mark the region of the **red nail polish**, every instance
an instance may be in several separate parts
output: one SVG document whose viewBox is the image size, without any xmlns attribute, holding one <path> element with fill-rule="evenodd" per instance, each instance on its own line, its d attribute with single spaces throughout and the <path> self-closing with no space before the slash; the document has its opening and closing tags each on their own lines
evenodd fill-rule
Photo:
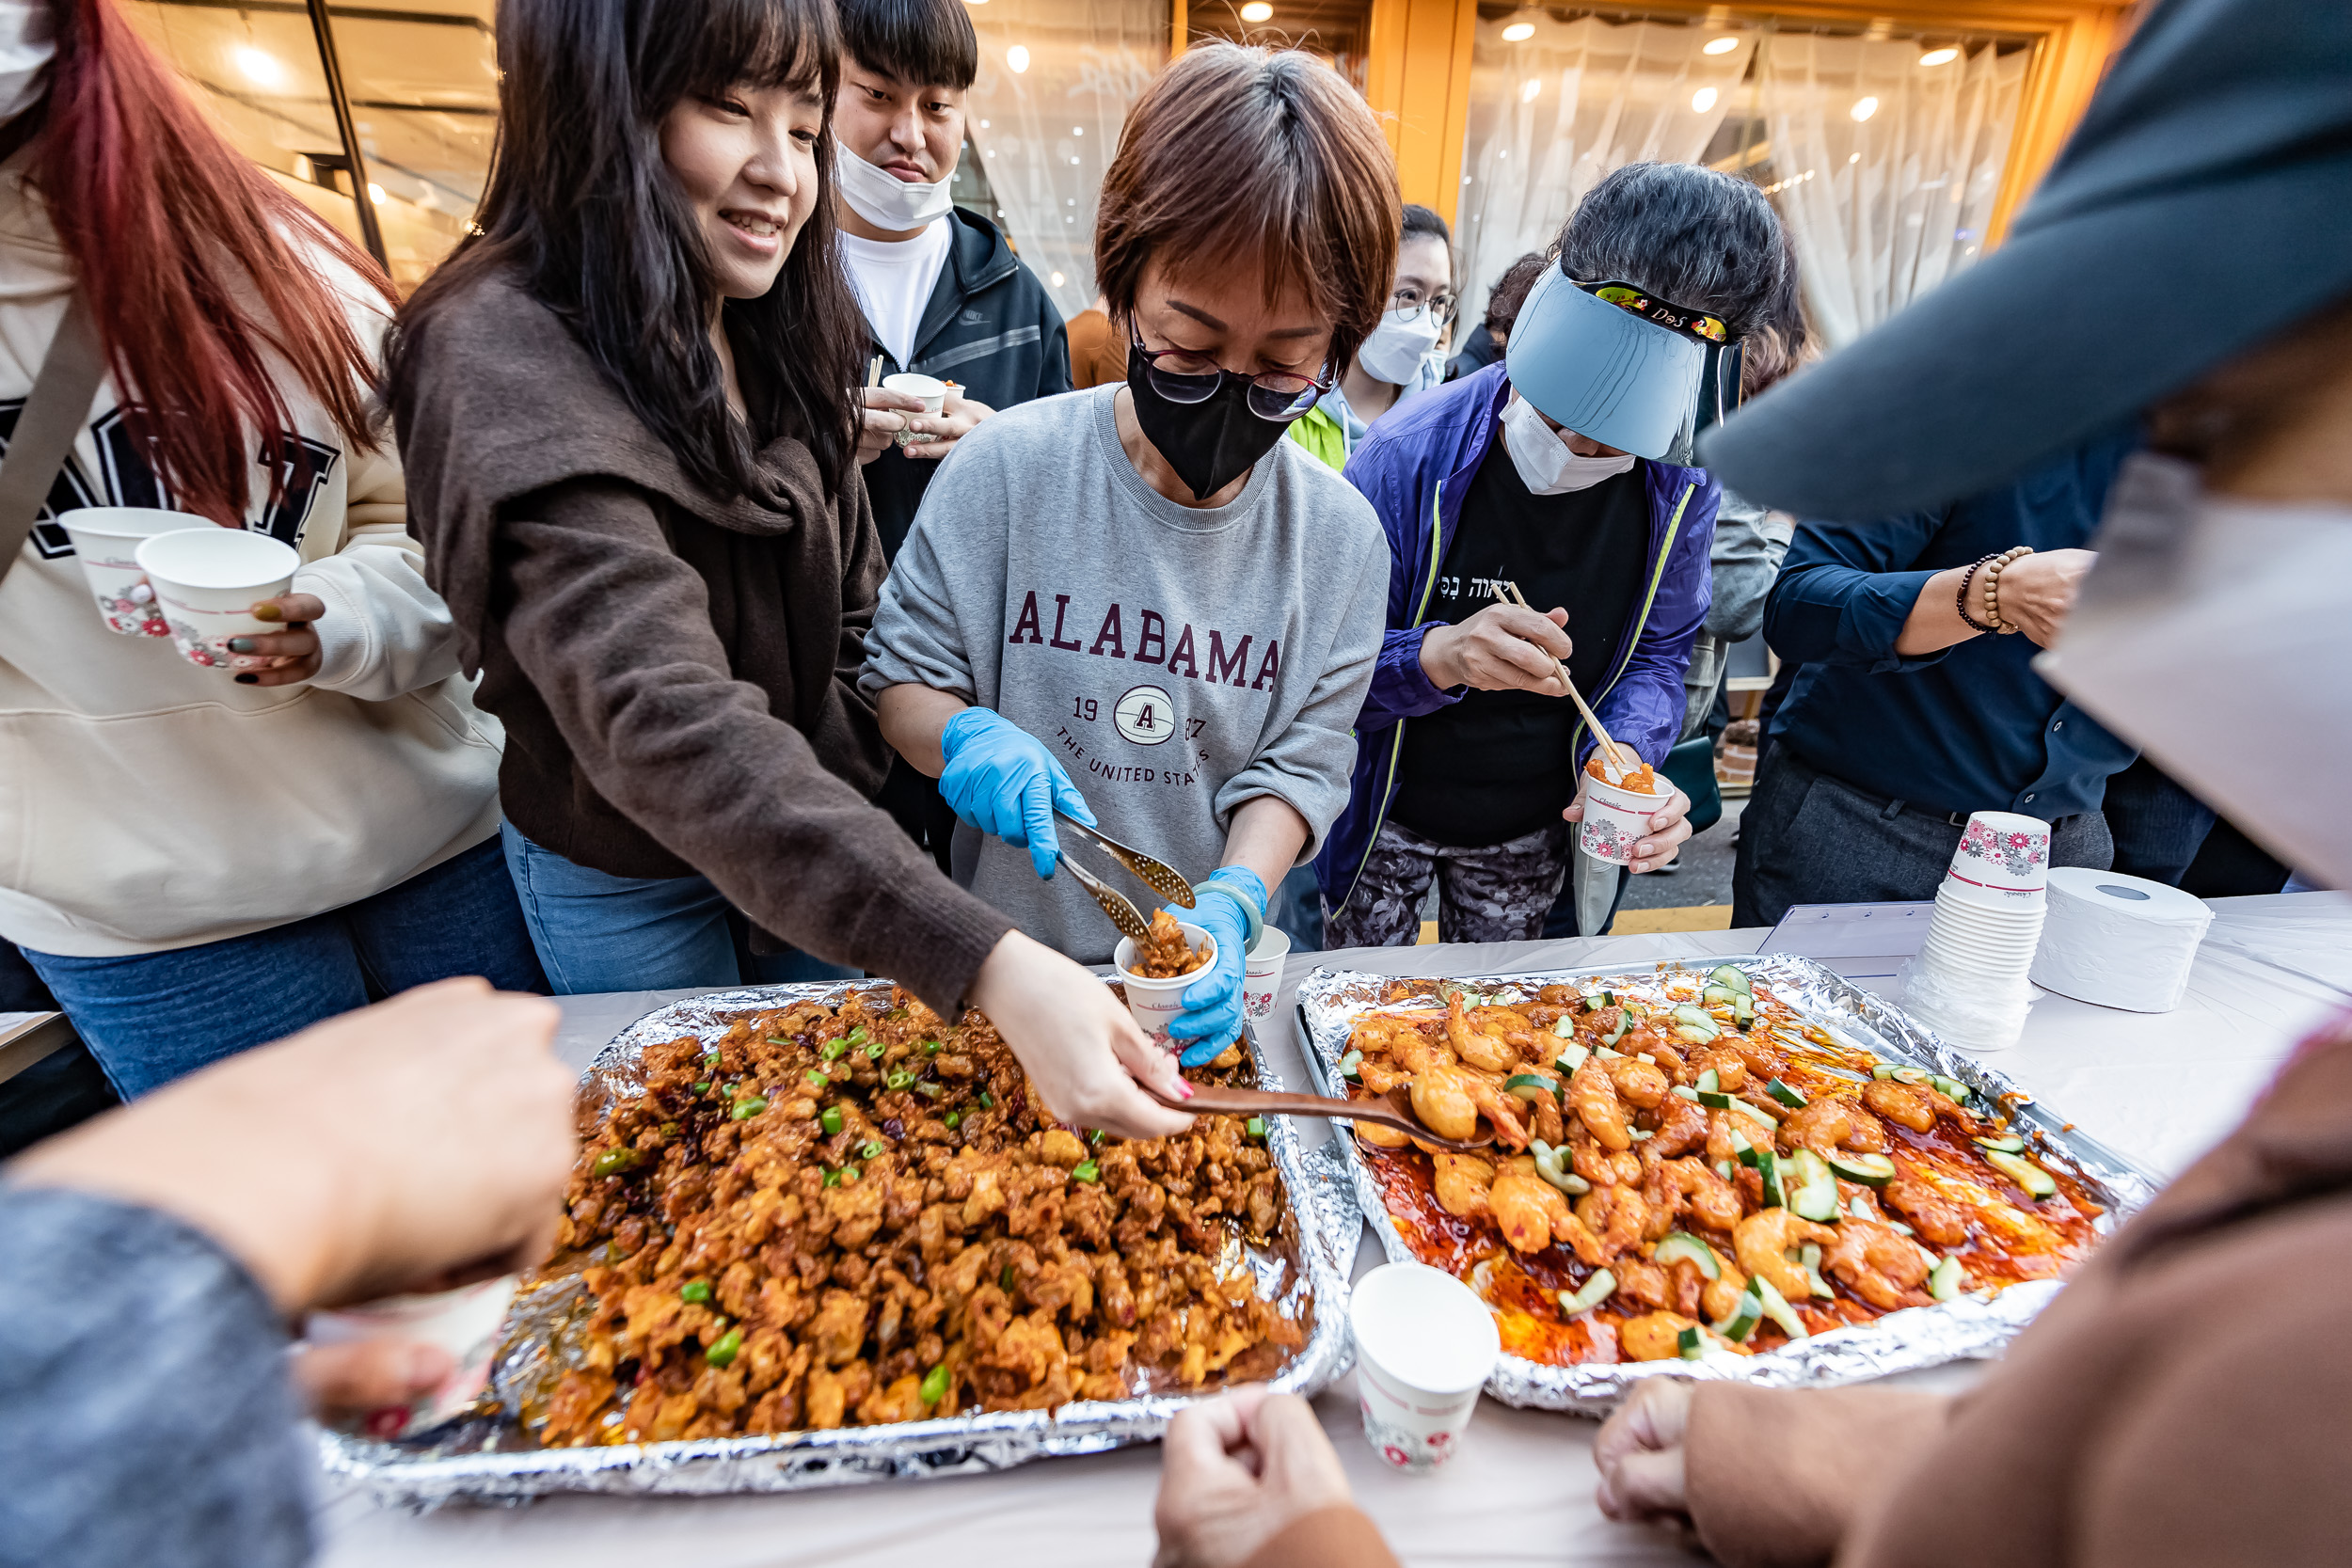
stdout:
<svg viewBox="0 0 2352 1568">
<path fill-rule="evenodd" d="M 1180 1080 L 1179 1085 L 1182 1098 L 1188 1100 L 1194 1097 L 1195 1090 L 1188 1081 Z"/>
</svg>

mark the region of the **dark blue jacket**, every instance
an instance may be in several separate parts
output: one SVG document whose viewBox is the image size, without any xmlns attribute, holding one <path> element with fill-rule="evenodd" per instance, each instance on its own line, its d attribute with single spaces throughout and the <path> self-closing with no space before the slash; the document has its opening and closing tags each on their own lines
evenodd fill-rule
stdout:
<svg viewBox="0 0 2352 1568">
<path fill-rule="evenodd" d="M 1391 798 L 1406 721 L 1459 701 L 1467 688 L 1442 691 L 1428 681 L 1420 663 L 1428 603 L 1476 471 L 1498 435 L 1498 420 L 1511 393 L 1505 366 L 1499 363 L 1412 398 L 1375 426 L 1346 465 L 1345 476 L 1375 504 L 1391 547 L 1387 636 L 1357 731 L 1359 748 L 1350 800 L 1314 863 L 1323 895 L 1334 910 L 1345 906 Z M 1629 617 L 1598 691 L 1584 693 L 1612 736 L 1653 764 L 1661 762 L 1682 728 L 1686 703 L 1682 677 L 1712 597 L 1709 552 L 1720 495 L 1718 483 L 1703 469 L 1644 461 L 1639 464 L 1650 503 L 1651 531 L 1645 600 Z M 1579 725 L 1575 752 L 1580 768 L 1597 743 Z"/>
<path fill-rule="evenodd" d="M 1899 656 L 1895 644 L 1929 578 L 2021 544 L 2043 550 L 2086 546 L 2096 530 L 2117 470 L 2141 442 L 2136 420 L 2003 484 L 1942 507 L 1857 524 L 1807 520 L 1799 526 L 1768 601 L 1763 633 L 1782 660 L 1803 665 L 1772 724 L 1773 746 L 1787 745 L 1816 768 L 1875 796 L 1949 813 L 2001 810 L 2054 820 L 2101 807 L 2107 777 L 2130 765 L 2137 752 L 2052 689 L 2031 667 L 2041 650 L 2023 635 L 1982 635 L 1922 657 Z"/>
</svg>

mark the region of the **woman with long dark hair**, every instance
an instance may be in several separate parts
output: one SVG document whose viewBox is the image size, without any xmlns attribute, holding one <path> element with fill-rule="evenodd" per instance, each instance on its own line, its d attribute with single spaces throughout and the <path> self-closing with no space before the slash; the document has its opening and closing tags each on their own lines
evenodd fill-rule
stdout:
<svg viewBox="0 0 2352 1568">
<path fill-rule="evenodd" d="M 942 1012 L 984 1008 L 1060 1117 L 1128 1132 L 1165 1133 L 1184 1122 L 1147 1101 L 1120 1069 L 1175 1076 L 1104 987 L 943 877 L 869 799 L 887 753 L 854 680 L 882 572 L 882 548 L 856 467 L 853 393 L 865 332 L 835 250 L 829 110 L 838 83 L 836 23 L 826 0 L 507 0 L 499 10 L 501 140 L 476 232 L 407 304 L 391 357 L 391 392 L 417 522 L 485 706 L 505 721 L 505 848 L 536 946 L 559 991 L 713 985 L 808 974 L 807 962 L 738 964 L 729 909 L 747 916 L 754 950 L 777 945 L 892 975 Z"/>
<path fill-rule="evenodd" d="M 377 345 L 396 301 L 376 265 L 231 148 L 108 0 L 0 7 L 0 436 L 11 436 L 78 295 L 105 366 L 99 388 L 0 588 L 0 936 L 19 945 L 126 1097 L 397 989 L 478 973 L 514 990 L 541 984 L 496 842 L 498 738 L 468 702 L 448 617 L 405 527 L 401 470 L 371 402 Z M 65 525 L 77 508 L 154 507 L 278 538 L 299 553 L 291 591 L 255 608 L 286 629 L 230 643 L 226 670 L 191 664 L 163 637 L 115 634 L 101 619 Z"/>
</svg>

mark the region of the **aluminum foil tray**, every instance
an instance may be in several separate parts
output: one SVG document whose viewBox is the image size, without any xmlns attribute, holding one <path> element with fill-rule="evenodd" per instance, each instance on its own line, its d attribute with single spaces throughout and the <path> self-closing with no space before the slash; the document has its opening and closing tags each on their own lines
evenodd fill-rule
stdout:
<svg viewBox="0 0 2352 1568">
<path fill-rule="evenodd" d="M 1041 1457 L 1090 1453 L 1157 1439 L 1171 1418 L 1200 1395 L 1144 1395 L 1116 1402 L 1077 1402 L 1052 1412 L 1006 1412 L 829 1431 L 583 1449 L 538 1449 L 518 1421 L 519 1384 L 544 1354 L 545 1331 L 561 1314 L 569 1291 L 554 1283 L 517 1299 L 524 1330 L 509 1347 L 493 1377 L 503 1412 L 471 1418 L 415 1439 L 388 1443 L 328 1430 L 319 1433 L 323 1465 L 330 1475 L 359 1484 L 381 1505 L 428 1509 L 457 1499 L 515 1502 L 551 1493 L 703 1494 L 783 1491 L 1001 1470 Z M 1328 1162 L 1310 1162 L 1290 1121 L 1277 1117 L 1267 1122 L 1266 1142 L 1291 1207 L 1296 1243 L 1294 1248 L 1246 1253 L 1264 1295 L 1295 1294 L 1311 1317 L 1309 1340 L 1270 1382 L 1276 1389 L 1311 1396 L 1349 1365 L 1344 1257 L 1351 1261 L 1360 1221 L 1347 1176 Z M 640 1018 L 602 1050 L 582 1078 L 582 1088 L 610 1097 L 642 1090 L 639 1064 L 644 1048 L 690 1035 L 715 1042 L 741 1014 L 814 997 L 833 1005 L 858 991 L 888 990 L 886 981 L 863 980 L 741 989 L 673 1003 Z M 1276 1080 L 1253 1034 L 1249 1048 L 1263 1081 Z"/>
<path fill-rule="evenodd" d="M 2031 1281 L 1936 1305 L 1890 1312 L 1870 1323 L 1824 1332 L 1776 1351 L 1752 1356 L 1559 1367 L 1505 1354 L 1485 1390 L 1508 1404 L 1600 1417 L 1621 1402 L 1641 1380 L 1657 1376 L 1738 1381 L 1772 1387 L 1833 1386 L 1997 1354 L 2061 1288 L 2058 1281 Z M 2010 1079 L 1957 1052 L 1897 1007 L 1807 958 L 1785 955 L 1710 959 L 1693 967 L 1704 972 L 1729 962 L 1844 1046 L 1863 1048 L 1890 1063 L 1920 1066 L 1967 1084 L 1983 1102 L 2011 1105 L 2014 1131 L 2031 1140 L 2037 1156 L 2070 1168 L 2108 1212 L 2094 1224 L 2104 1236 L 2153 1196 L 2157 1182 L 2123 1157 L 2074 1130 L 2018 1090 Z M 1297 990 L 1307 1061 L 1320 1093 L 1338 1096 L 1346 1090 L 1337 1072 L 1356 1015 L 1377 1008 L 1397 976 L 1316 969 Z M 1542 985 L 1654 979 L 1676 964 L 1649 964 L 1443 978 L 1507 1003 L 1531 1000 Z M 1331 1142 L 1355 1185 L 1359 1205 L 1391 1261 L 1413 1259 L 1352 1135 L 1335 1135 Z"/>
</svg>

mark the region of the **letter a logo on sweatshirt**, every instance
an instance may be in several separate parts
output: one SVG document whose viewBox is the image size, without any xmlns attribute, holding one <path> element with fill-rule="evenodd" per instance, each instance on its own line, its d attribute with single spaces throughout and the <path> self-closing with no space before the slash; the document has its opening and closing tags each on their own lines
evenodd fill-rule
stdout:
<svg viewBox="0 0 2352 1568">
<path fill-rule="evenodd" d="M 1114 709 L 1114 723 L 1122 737 L 1138 744 L 1155 745 L 1170 739 L 1175 728 L 1171 697 L 1168 691 L 1155 686 L 1145 685 L 1131 689 L 1119 699 Z"/>
</svg>

